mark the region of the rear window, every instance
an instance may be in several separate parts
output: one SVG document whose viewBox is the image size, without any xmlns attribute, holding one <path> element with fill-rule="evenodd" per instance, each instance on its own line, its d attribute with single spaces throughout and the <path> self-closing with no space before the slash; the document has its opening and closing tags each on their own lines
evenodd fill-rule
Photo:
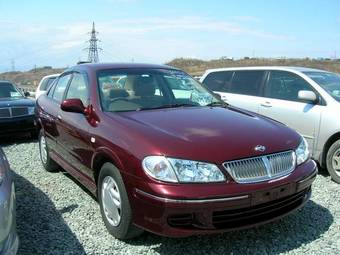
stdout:
<svg viewBox="0 0 340 255">
<path fill-rule="evenodd" d="M 260 94 L 260 90 L 264 75 L 264 71 L 235 71 L 235 73 L 232 80 L 230 88 L 229 93 L 241 94 L 246 95 L 257 96 Z"/>
<path fill-rule="evenodd" d="M 233 73 L 233 71 L 220 71 L 218 72 L 213 72 L 207 75 L 203 82 L 210 90 L 220 92 L 227 92 L 229 91 L 230 83 Z"/>
</svg>

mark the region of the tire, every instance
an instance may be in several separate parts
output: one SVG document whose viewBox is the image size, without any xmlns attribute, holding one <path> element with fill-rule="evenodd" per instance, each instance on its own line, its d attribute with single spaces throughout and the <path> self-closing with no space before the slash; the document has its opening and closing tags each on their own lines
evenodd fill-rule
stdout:
<svg viewBox="0 0 340 255">
<path fill-rule="evenodd" d="M 119 239 L 124 240 L 133 238 L 143 233 L 142 230 L 133 225 L 132 220 L 132 213 L 131 208 L 128 197 L 122 177 L 119 170 L 111 163 L 105 163 L 101 168 L 98 180 L 98 198 L 101 212 L 103 220 L 107 229 L 110 234 Z"/>
<path fill-rule="evenodd" d="M 336 142 L 332 144 L 327 153 L 326 161 L 327 169 L 332 178 L 335 182 L 340 184 L 340 140 L 337 140 Z"/>
<path fill-rule="evenodd" d="M 41 130 L 39 134 L 39 139 L 38 137 L 39 143 L 39 149 L 40 159 L 42 164 L 46 171 L 51 172 L 55 172 L 59 169 L 59 165 L 49 156 L 49 150 L 48 146 L 46 142 L 45 136 L 43 132 L 43 130 Z"/>
</svg>

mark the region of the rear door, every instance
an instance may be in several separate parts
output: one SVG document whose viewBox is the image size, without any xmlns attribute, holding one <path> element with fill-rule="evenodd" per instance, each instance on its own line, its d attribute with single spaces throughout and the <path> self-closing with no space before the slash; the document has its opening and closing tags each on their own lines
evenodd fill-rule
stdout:
<svg viewBox="0 0 340 255">
<path fill-rule="evenodd" d="M 255 112 L 259 112 L 259 106 L 262 100 L 261 95 L 264 82 L 265 71 L 259 70 L 239 70 L 235 71 L 225 71 L 213 72 L 207 75 L 203 82 L 206 86 L 215 92 L 221 95 L 221 99 L 232 105 L 249 110 Z"/>
<path fill-rule="evenodd" d="M 71 77 L 71 73 L 66 73 L 60 77 L 56 83 L 51 89 L 46 97 L 39 98 L 39 103 L 41 100 L 43 105 L 41 111 L 42 111 L 39 115 L 43 125 L 46 138 L 48 144 L 50 149 L 53 150 L 59 154 L 61 153 L 57 140 L 58 140 L 60 135 L 60 131 L 58 128 L 58 118 L 60 110 L 60 104 L 64 94 L 66 88 L 69 82 Z"/>
<path fill-rule="evenodd" d="M 314 149 L 316 136 L 317 136 L 319 127 L 321 112 L 323 108 L 322 103 L 312 104 L 301 101 L 298 97 L 298 92 L 301 90 L 307 90 L 312 91 L 320 97 L 320 102 L 322 101 L 320 96 L 306 80 L 294 73 L 283 71 L 276 71 L 274 70 L 269 72 L 264 91 L 264 97 L 260 105 L 260 109 L 259 113 L 279 121 L 294 129 L 302 135 L 304 136 L 308 143 L 311 151 Z"/>
</svg>

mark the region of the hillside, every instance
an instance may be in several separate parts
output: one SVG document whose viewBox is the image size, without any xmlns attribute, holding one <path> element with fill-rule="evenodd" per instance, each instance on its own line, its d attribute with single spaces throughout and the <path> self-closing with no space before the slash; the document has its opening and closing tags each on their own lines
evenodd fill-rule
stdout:
<svg viewBox="0 0 340 255">
<path fill-rule="evenodd" d="M 303 59 L 269 59 L 251 58 L 247 58 L 236 60 L 225 58 L 206 60 L 182 58 L 177 58 L 165 64 L 173 66 L 184 70 L 192 75 L 202 75 L 206 69 L 226 67 L 251 66 L 266 66 L 270 65 L 281 66 L 300 66 L 316 68 L 330 71 L 340 73 L 340 60 L 327 60 Z M 20 71 L 0 73 L 0 80 L 9 80 L 26 89 L 34 90 L 43 76 L 62 72 L 66 68 L 53 68 L 49 66 L 38 68 L 23 72 L 18 72 Z"/>
<path fill-rule="evenodd" d="M 193 59 L 177 58 L 167 63 L 167 65 L 173 66 L 184 70 L 192 75 L 202 75 L 206 69 L 228 67 L 251 66 L 266 66 L 270 65 L 277 66 L 299 66 L 316 68 L 330 71 L 340 73 L 340 60 L 326 60 L 304 59 L 270 59 L 246 58 L 238 60 L 229 59 L 225 58 L 215 59 L 206 61 L 198 59 Z"/>
<path fill-rule="evenodd" d="M 31 71 L 22 72 L 18 71 L 10 72 L 0 73 L 0 80 L 8 80 L 13 82 L 21 87 L 22 87 L 26 89 L 35 89 L 39 82 L 40 82 L 41 78 L 47 75 L 58 73 L 60 73 L 65 69 L 63 68 L 59 68 L 55 69 L 51 67 L 47 66 L 48 67 L 43 67 L 30 70 Z"/>
</svg>

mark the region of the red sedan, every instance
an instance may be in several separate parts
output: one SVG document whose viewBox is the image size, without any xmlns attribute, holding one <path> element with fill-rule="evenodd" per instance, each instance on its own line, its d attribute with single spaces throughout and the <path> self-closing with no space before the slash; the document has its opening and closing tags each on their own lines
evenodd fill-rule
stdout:
<svg viewBox="0 0 340 255">
<path fill-rule="evenodd" d="M 304 205 L 310 197 L 312 184 L 317 174 L 316 163 L 310 159 L 307 143 L 299 134 L 284 125 L 272 120 L 227 104 L 184 72 L 168 66 L 139 64 L 80 64 L 62 73 L 48 92 L 37 100 L 37 111 L 41 130 L 39 140 L 41 161 L 47 171 L 55 171 L 60 166 L 76 178 L 98 197 L 104 222 L 109 232 L 117 238 L 124 239 L 135 237 L 144 229 L 161 235 L 177 237 L 239 229 L 265 223 L 279 218 Z"/>
</svg>

